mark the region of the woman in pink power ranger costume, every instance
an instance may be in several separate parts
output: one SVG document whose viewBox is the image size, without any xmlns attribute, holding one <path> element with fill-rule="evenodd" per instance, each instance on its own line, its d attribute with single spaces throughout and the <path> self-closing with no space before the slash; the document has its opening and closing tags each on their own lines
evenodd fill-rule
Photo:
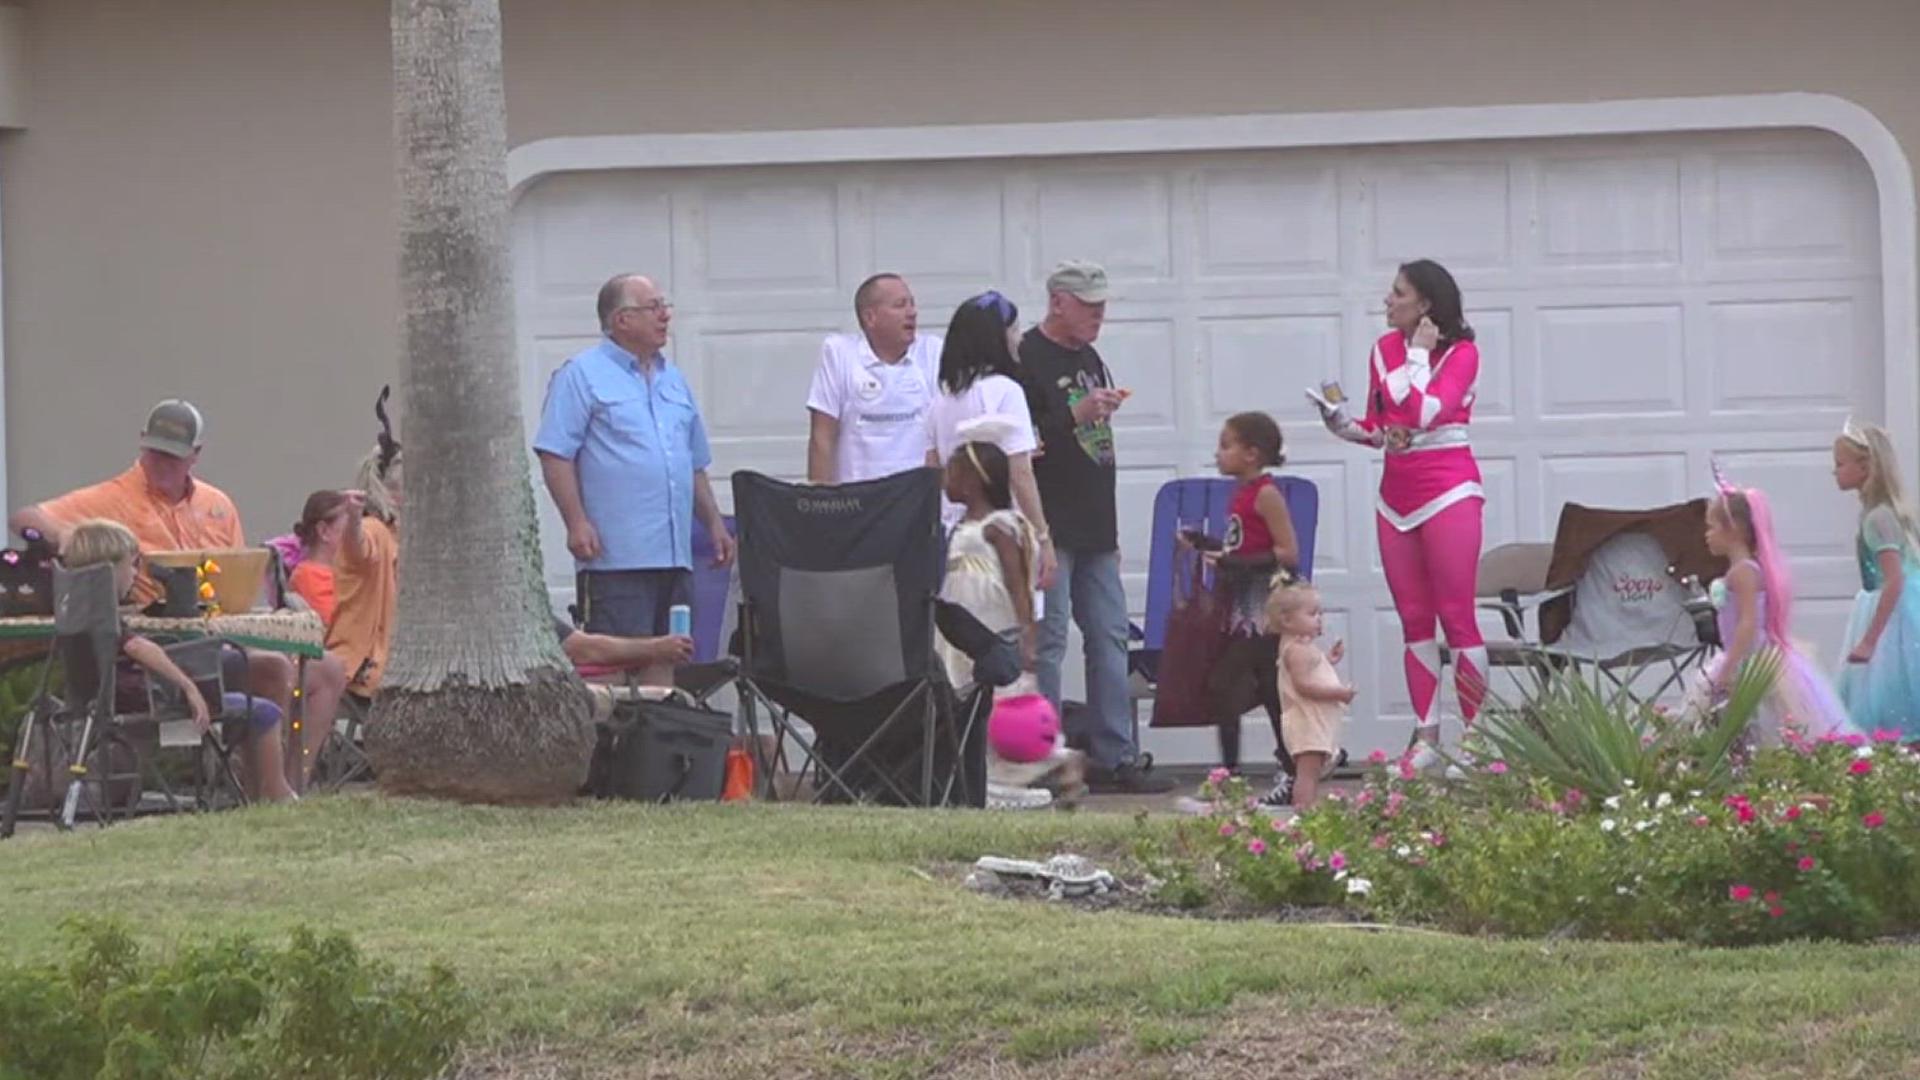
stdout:
<svg viewBox="0 0 1920 1080">
<path fill-rule="evenodd" d="M 1403 629 L 1405 676 L 1416 716 L 1415 769 L 1437 765 L 1440 651 L 1435 630 L 1444 632 L 1454 658 L 1456 688 L 1464 722 L 1472 724 L 1486 692 L 1486 656 L 1475 613 L 1476 572 L 1482 543 L 1484 495 L 1468 432 L 1481 362 L 1472 329 L 1464 319 L 1459 288 L 1446 268 L 1424 258 L 1401 266 L 1385 301 L 1388 332 L 1373 345 L 1364 418 L 1354 421 L 1343 403 L 1312 394 L 1329 431 L 1343 439 L 1386 451 L 1376 506 L 1378 541 L 1387 580 Z"/>
</svg>

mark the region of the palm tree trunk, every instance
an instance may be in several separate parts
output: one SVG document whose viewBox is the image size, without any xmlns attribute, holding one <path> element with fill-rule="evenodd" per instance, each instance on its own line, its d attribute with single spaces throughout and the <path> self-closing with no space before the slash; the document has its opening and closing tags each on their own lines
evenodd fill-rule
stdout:
<svg viewBox="0 0 1920 1080">
<path fill-rule="evenodd" d="M 490 802 L 554 802 L 572 797 L 585 777 L 593 741 L 585 694 L 551 631 L 514 360 L 499 0 L 393 0 L 392 23 L 401 241 L 405 474 L 398 608 L 392 652 L 369 730 L 369 751 L 383 791 Z"/>
</svg>

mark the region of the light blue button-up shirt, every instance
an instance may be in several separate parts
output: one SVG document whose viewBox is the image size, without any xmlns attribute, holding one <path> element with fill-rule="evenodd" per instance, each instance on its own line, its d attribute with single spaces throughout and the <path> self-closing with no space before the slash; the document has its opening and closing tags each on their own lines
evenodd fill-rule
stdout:
<svg viewBox="0 0 1920 1080">
<path fill-rule="evenodd" d="M 550 379 L 534 449 L 575 463 L 585 512 L 599 535 L 603 553 L 595 560 L 577 563 L 581 571 L 692 568 L 693 474 L 712 464 L 708 437 L 692 392 L 678 369 L 656 353 L 649 376 L 638 357 L 604 337 L 600 342 L 569 359 Z"/>
</svg>

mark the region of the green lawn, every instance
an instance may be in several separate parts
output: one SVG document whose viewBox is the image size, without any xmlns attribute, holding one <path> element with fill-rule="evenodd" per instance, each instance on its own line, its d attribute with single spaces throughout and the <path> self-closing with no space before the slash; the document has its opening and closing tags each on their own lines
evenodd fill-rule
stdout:
<svg viewBox="0 0 1920 1080">
<path fill-rule="evenodd" d="M 369 951 L 408 966 L 446 959 L 482 997 L 486 1013 L 464 1074 L 471 1077 L 996 1076 L 1438 1077 L 1442 1076 L 1889 1077 L 1920 1075 L 1920 949 L 1811 945 L 1750 951 L 1469 940 L 1430 934 L 1153 917 L 986 899 L 960 891 L 948 870 L 981 854 L 1042 855 L 1061 849 L 1124 851 L 1138 826 L 1123 815 L 1006 815 L 717 806 L 665 809 L 594 805 L 555 811 L 485 810 L 355 797 L 198 818 L 149 821 L 71 835 L 33 834 L 0 845 L 7 959 L 48 956 L 58 920 L 72 912 L 117 912 L 154 940 L 237 927 L 272 935 L 295 923 L 350 929 Z"/>
</svg>

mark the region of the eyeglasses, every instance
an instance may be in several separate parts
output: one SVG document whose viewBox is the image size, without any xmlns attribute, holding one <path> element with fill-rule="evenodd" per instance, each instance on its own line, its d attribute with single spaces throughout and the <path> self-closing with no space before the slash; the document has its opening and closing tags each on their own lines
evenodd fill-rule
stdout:
<svg viewBox="0 0 1920 1080">
<path fill-rule="evenodd" d="M 674 308 L 674 304 L 664 299 L 657 299 L 642 305 L 626 305 L 616 310 L 616 314 L 620 311 L 632 310 L 650 314 L 657 314 L 671 312 Z"/>
<path fill-rule="evenodd" d="M 1011 325 L 1015 319 L 1017 310 L 1012 302 L 998 291 L 990 290 L 974 298 L 971 302 L 972 306 L 983 309 L 994 310 L 1004 325 Z"/>
</svg>

